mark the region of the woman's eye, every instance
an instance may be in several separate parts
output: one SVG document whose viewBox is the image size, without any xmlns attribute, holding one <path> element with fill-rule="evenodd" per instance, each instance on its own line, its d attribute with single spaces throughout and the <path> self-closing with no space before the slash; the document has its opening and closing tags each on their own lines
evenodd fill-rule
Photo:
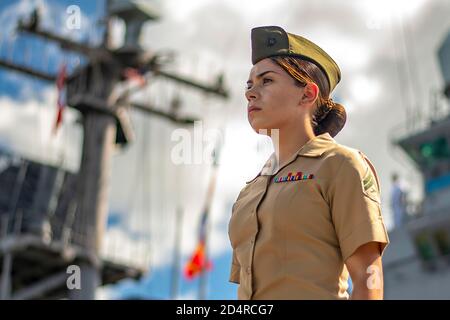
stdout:
<svg viewBox="0 0 450 320">
<path fill-rule="evenodd" d="M 262 84 L 270 83 L 274 80 L 267 78 L 263 78 L 262 82 L 264 83 Z M 246 90 L 247 90 L 251 89 L 252 85 L 253 84 L 247 84 L 246 86 Z"/>
</svg>

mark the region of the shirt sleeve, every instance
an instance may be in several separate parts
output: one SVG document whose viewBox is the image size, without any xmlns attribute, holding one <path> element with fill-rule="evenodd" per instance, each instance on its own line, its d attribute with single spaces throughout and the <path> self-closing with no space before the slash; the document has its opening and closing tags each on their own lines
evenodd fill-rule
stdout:
<svg viewBox="0 0 450 320">
<path fill-rule="evenodd" d="M 361 153 L 354 153 L 345 157 L 329 189 L 329 194 L 331 213 L 332 219 L 340 246 L 344 262 L 352 255 L 358 247 L 372 241 L 380 243 L 380 254 L 382 255 L 389 242 L 388 234 L 382 216 L 380 202 L 380 191 L 379 182 L 374 167 L 366 157 Z"/>
<path fill-rule="evenodd" d="M 231 269 L 229 281 L 234 283 L 239 284 L 240 282 L 240 265 L 236 257 L 236 254 L 234 250 L 233 249 L 232 260 Z"/>
</svg>

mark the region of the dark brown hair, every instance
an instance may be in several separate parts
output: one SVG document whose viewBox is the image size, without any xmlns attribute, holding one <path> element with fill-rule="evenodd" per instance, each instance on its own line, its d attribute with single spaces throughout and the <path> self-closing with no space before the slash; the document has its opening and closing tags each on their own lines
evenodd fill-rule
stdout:
<svg viewBox="0 0 450 320">
<path fill-rule="evenodd" d="M 308 83 L 313 82 L 319 87 L 319 93 L 316 107 L 313 112 L 311 122 L 315 135 L 319 135 L 323 133 L 327 132 L 333 137 L 337 135 L 340 130 L 344 127 L 346 120 L 346 112 L 344 107 L 330 99 L 330 87 L 325 73 L 314 63 L 300 58 L 285 56 L 277 56 L 270 59 L 283 68 L 287 73 L 293 77 L 297 85 L 304 87 Z"/>
</svg>

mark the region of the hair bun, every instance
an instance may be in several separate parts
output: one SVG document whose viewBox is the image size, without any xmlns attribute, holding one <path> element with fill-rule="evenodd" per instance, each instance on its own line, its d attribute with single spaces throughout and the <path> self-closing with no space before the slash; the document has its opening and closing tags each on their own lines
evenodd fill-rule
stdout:
<svg viewBox="0 0 450 320">
<path fill-rule="evenodd" d="M 315 119 L 314 134 L 319 135 L 328 132 L 333 138 L 341 131 L 344 126 L 346 122 L 346 112 L 344 106 L 340 104 L 335 102 L 331 98 L 325 101 L 324 105 L 320 107 L 321 111 L 319 117 Z"/>
</svg>

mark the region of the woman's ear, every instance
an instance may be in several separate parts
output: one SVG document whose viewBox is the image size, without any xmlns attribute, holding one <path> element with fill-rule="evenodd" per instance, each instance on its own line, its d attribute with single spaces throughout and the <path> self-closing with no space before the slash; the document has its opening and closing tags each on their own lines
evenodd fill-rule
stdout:
<svg viewBox="0 0 450 320">
<path fill-rule="evenodd" d="M 319 90 L 318 86 L 314 83 L 310 82 L 306 84 L 306 85 L 303 89 L 302 98 L 301 96 L 300 104 L 304 104 L 313 105 L 317 99 L 319 92 Z"/>
</svg>

